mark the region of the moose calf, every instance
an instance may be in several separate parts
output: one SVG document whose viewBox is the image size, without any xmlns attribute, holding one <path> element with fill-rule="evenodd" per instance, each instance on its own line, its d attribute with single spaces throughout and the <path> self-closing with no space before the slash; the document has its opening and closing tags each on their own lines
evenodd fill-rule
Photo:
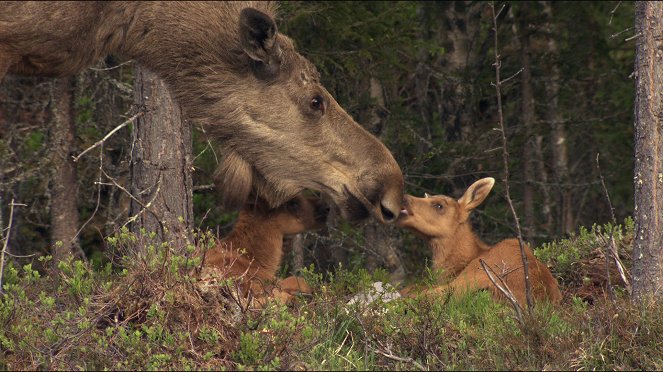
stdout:
<svg viewBox="0 0 663 372">
<path fill-rule="evenodd" d="M 504 295 L 497 289 L 481 266 L 480 260 L 484 261 L 506 284 L 520 304 L 524 304 L 526 299 L 523 266 L 518 239 L 506 239 L 491 247 L 474 234 L 469 217 L 471 211 L 483 202 L 494 185 L 494 178 L 484 178 L 471 185 L 459 200 L 444 195 L 430 196 L 426 194 L 424 198 L 417 198 L 409 195 L 405 196 L 403 209 L 397 221 L 398 226 L 408 228 L 426 239 L 433 253 L 433 269 L 443 269 L 443 279 L 451 280 L 447 284 L 434 288 L 426 293 L 440 293 L 451 290 L 456 294 L 483 289 L 490 290 L 494 298 L 504 299 Z M 557 304 L 562 297 L 556 281 L 546 266 L 535 257 L 529 247 L 524 246 L 528 262 L 528 270 L 533 298 L 537 300 L 548 300 Z M 405 295 L 412 293 L 410 286 L 401 292 Z"/>
<path fill-rule="evenodd" d="M 269 208 L 266 202 L 260 200 L 255 203 L 249 203 L 243 207 L 233 228 L 229 235 L 221 240 L 216 247 L 206 252 L 204 259 L 204 270 L 215 272 L 223 277 L 237 279 L 243 296 L 247 296 L 250 293 L 260 301 L 268 297 L 272 296 L 283 302 L 287 302 L 297 292 L 310 292 L 309 288 L 303 280 L 297 277 L 290 277 L 276 283 L 275 274 L 281 262 L 283 251 L 283 236 L 323 227 L 329 210 L 328 206 L 319 200 L 311 197 L 297 196 L 278 208 Z"/>
</svg>

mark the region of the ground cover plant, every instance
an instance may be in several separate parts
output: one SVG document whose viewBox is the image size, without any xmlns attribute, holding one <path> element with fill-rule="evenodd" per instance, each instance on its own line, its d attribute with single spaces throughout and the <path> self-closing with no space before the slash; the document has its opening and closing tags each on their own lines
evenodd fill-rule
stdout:
<svg viewBox="0 0 663 372">
<path fill-rule="evenodd" d="M 611 275 L 611 284 L 606 280 L 605 243 L 612 234 L 626 270 L 634 226 L 629 218 L 621 225 L 595 226 L 565 240 L 547 243 L 535 251 L 541 260 L 550 265 L 564 292 L 564 301 L 560 306 L 538 305 L 520 324 L 509 305 L 493 301 L 486 291 L 458 297 L 400 299 L 388 302 L 377 301 L 368 305 L 346 305 L 349 299 L 375 282 L 389 280 L 383 269 L 372 272 L 341 267 L 327 276 L 310 267 L 301 272 L 314 289 L 314 295 L 301 297 L 288 307 L 274 303 L 261 310 L 251 310 L 232 297 L 231 283 L 202 283 L 194 277 L 200 261 L 192 252 L 213 245 L 213 234 L 199 234 L 196 245 L 177 251 L 171 244 L 158 243 L 150 233 L 135 235 L 125 230 L 108 239 L 117 256 L 104 267 L 94 268 L 80 261 L 61 263 L 57 272 L 37 271 L 30 263 L 22 267 L 6 266 L 0 303 L 0 369 L 322 369 L 326 370 L 407 369 L 663 369 L 663 322 L 660 305 L 641 306 L 632 304 L 618 275 Z"/>
</svg>

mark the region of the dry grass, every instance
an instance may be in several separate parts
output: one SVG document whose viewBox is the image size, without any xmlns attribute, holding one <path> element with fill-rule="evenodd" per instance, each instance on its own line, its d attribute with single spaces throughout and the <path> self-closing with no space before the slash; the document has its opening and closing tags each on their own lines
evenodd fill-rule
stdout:
<svg viewBox="0 0 663 372">
<path fill-rule="evenodd" d="M 198 281 L 194 274 L 199 261 L 191 257 L 192 247 L 179 254 L 168 245 L 157 244 L 147 236 L 137 237 L 125 232 L 108 242 L 123 254 L 120 265 L 95 271 L 79 261 L 61 264 L 58 270 L 41 274 L 28 266 L 17 270 L 10 265 L 5 274 L 4 293 L 0 302 L 0 368 L 13 370 L 40 369 L 406 369 L 662 369 L 663 355 L 661 305 L 638 306 L 631 304 L 616 281 L 616 301 L 610 301 L 605 291 L 605 264 L 601 262 L 600 245 L 602 231 L 590 231 L 568 240 L 546 246 L 539 252 L 544 261 L 557 264 L 555 271 L 566 289 L 566 299 L 560 307 L 537 306 L 523 327 L 514 318 L 513 310 L 506 305 L 494 302 L 485 291 L 464 298 L 410 299 L 373 303 L 368 310 L 346 305 L 347 300 L 376 280 L 384 280 L 384 274 L 340 269 L 324 281 L 321 274 L 311 270 L 304 272 L 316 295 L 299 299 L 289 306 L 273 304 L 260 311 L 253 311 L 235 296 L 230 281 Z M 618 237 L 620 250 L 627 249 L 631 233 L 627 227 Z M 200 238 L 199 249 L 206 245 L 205 238 Z"/>
</svg>

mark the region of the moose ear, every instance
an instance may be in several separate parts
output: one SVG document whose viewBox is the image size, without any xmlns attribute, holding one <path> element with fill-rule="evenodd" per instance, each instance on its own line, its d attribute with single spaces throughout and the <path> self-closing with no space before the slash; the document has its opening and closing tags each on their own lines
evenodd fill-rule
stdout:
<svg viewBox="0 0 663 372">
<path fill-rule="evenodd" d="M 469 211 L 475 208 L 483 202 L 486 198 L 490 192 L 495 182 L 494 178 L 488 177 L 479 180 L 472 184 L 458 201 L 460 205 L 464 210 Z"/>
<path fill-rule="evenodd" d="M 280 51 L 276 38 L 277 34 L 277 27 L 275 21 L 268 15 L 260 11 L 253 8 L 245 8 L 241 11 L 239 25 L 239 33 L 241 46 L 245 53 L 253 60 L 268 65 L 279 63 Z"/>
<path fill-rule="evenodd" d="M 252 189 L 252 177 L 253 173 L 250 165 L 234 151 L 230 151 L 226 155 L 223 162 L 217 170 L 214 176 L 215 186 L 223 193 L 222 201 L 225 208 L 232 210 L 239 210 L 245 204 Z"/>
</svg>

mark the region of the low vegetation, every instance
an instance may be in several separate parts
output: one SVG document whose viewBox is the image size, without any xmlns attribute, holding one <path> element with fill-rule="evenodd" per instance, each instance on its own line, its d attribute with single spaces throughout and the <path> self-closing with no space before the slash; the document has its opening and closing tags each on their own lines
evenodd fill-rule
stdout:
<svg viewBox="0 0 663 372">
<path fill-rule="evenodd" d="M 230 282 L 201 285 L 194 276 L 200 260 L 192 257 L 196 247 L 190 246 L 180 255 L 169 245 L 156 243 L 149 234 L 133 235 L 125 230 L 107 241 L 117 254 L 115 261 L 95 269 L 79 261 L 62 263 L 52 271 L 36 271 L 37 262 L 20 267 L 6 266 L 0 304 L 0 369 L 32 369 L 334 369 L 411 369 L 663 369 L 663 322 L 661 305 L 637 306 L 629 302 L 625 286 L 610 259 L 610 281 L 607 280 L 604 248 L 612 235 L 626 270 L 630 269 L 629 259 L 633 228 L 631 219 L 621 225 L 595 226 L 565 240 L 547 244 L 534 251 L 541 260 L 550 265 L 564 292 L 562 305 L 539 305 L 519 324 L 510 306 L 491 300 L 488 291 L 454 297 L 400 299 L 384 303 L 379 300 L 365 307 L 345 305 L 351 297 L 377 281 L 386 281 L 386 272 L 338 269 L 326 277 L 312 267 L 302 272 L 316 294 L 299 298 L 288 306 L 273 304 L 259 311 L 244 308 L 227 291 Z M 214 242 L 210 233 L 197 236 L 197 248 L 210 248 Z"/>
</svg>

